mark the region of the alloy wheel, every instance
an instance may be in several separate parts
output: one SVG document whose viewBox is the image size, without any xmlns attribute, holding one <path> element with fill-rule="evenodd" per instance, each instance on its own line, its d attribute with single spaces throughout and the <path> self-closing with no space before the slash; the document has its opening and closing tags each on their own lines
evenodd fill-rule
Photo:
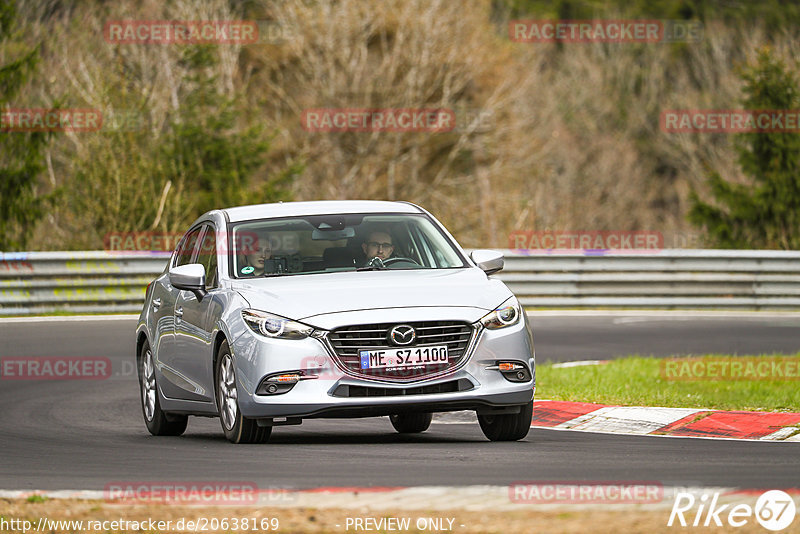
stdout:
<svg viewBox="0 0 800 534">
<path fill-rule="evenodd" d="M 222 361 L 219 376 L 220 406 L 220 415 L 225 428 L 229 430 L 232 429 L 236 421 L 238 408 L 238 396 L 235 381 L 235 376 L 232 359 L 230 354 L 225 354 Z"/>
<path fill-rule="evenodd" d="M 156 393 L 156 386 L 154 369 L 151 351 L 147 350 L 144 358 L 142 384 L 143 392 L 142 399 L 145 417 L 148 421 L 152 421 L 155 411 Z"/>
</svg>

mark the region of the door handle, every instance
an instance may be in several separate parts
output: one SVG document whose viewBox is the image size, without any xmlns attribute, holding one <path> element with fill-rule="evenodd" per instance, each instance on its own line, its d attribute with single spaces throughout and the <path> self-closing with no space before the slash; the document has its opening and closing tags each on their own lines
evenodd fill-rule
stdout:
<svg viewBox="0 0 800 534">
<path fill-rule="evenodd" d="M 182 317 L 184 312 L 182 307 L 179 307 L 175 309 L 175 316 L 180 318 L 181 317 Z"/>
<path fill-rule="evenodd" d="M 152 303 L 154 311 L 157 311 L 160 306 L 161 306 L 162 302 L 161 298 L 157 298 L 152 301 Z"/>
</svg>

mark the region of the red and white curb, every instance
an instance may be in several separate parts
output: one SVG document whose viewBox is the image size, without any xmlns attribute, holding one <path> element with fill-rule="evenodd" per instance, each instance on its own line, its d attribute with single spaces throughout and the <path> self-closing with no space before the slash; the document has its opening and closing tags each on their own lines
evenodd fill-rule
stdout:
<svg viewBox="0 0 800 534">
<path fill-rule="evenodd" d="M 782 413 L 708 410 L 704 409 L 613 406 L 589 403 L 541 400 L 534 403 L 533 427 L 617 434 L 642 435 L 769 441 L 800 442 L 800 413 Z"/>
<path fill-rule="evenodd" d="M 800 413 L 782 413 L 709 410 L 705 409 L 615 406 L 580 402 L 537 400 L 534 404 L 532 427 L 537 428 L 631 435 L 782 442 L 800 442 Z M 452 412 L 434 415 L 434 422 L 447 424 L 478 423 L 474 412 Z"/>
</svg>

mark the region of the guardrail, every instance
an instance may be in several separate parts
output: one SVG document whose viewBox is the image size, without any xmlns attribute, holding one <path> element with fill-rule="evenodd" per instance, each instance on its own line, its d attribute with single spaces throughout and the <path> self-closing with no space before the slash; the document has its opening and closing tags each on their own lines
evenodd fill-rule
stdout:
<svg viewBox="0 0 800 534">
<path fill-rule="evenodd" d="M 504 280 L 527 308 L 608 308 L 786 310 L 800 310 L 800 252 L 786 251 L 666 250 L 636 254 L 524 254 L 519 251 L 506 250 L 506 268 L 494 277 Z M 27 315 L 41 313 L 132 313 L 141 311 L 145 285 L 163 271 L 169 254 L 94 252 L 33 252 L 0 254 L 0 315 Z"/>
<path fill-rule="evenodd" d="M 0 254 L 0 315 L 24 315 L 65 312 L 70 313 L 137 313 L 141 311 L 146 285 L 164 270 L 169 254 L 94 252 L 32 252 Z"/>
<path fill-rule="evenodd" d="M 616 254 L 600 255 L 588 254 L 518 255 L 508 254 L 505 269 L 496 276 L 506 282 L 526 307 L 556 308 L 614 308 L 784 310 L 800 308 L 800 251 L 696 250 L 674 249 L 636 254 Z"/>
</svg>

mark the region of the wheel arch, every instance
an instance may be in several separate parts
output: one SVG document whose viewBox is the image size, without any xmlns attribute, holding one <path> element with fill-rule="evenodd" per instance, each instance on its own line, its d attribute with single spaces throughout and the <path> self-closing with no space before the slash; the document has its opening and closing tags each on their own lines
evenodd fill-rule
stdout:
<svg viewBox="0 0 800 534">
<path fill-rule="evenodd" d="M 142 348 L 146 342 L 149 343 L 145 330 L 140 330 L 137 335 L 136 350 L 135 358 L 136 356 L 137 365 L 141 357 Z"/>
<path fill-rule="evenodd" d="M 213 370 L 215 385 L 217 379 L 216 375 L 217 363 L 220 348 L 223 342 L 228 341 L 230 347 L 230 342 L 225 332 L 220 329 L 216 332 L 213 343 L 212 362 L 212 370 Z"/>
</svg>

